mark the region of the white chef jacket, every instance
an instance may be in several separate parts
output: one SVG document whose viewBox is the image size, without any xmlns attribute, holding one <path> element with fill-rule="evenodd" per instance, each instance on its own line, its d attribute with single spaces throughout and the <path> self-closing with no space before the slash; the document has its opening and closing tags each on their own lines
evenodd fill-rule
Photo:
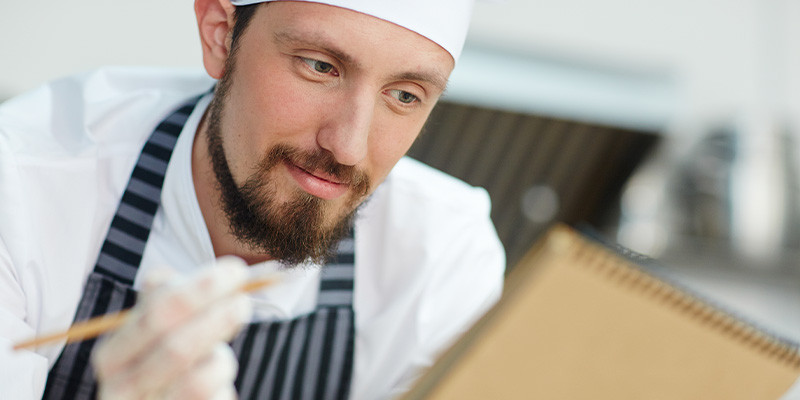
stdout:
<svg viewBox="0 0 800 400">
<path fill-rule="evenodd" d="M 3 398 L 26 399 L 40 398 L 48 372 L 64 345 L 43 346 L 32 351 L 10 352 L 12 341 L 67 328 L 71 323 L 87 277 L 94 265 L 114 211 L 144 142 L 158 122 L 186 99 L 207 90 L 214 82 L 200 71 L 129 68 L 107 68 L 59 80 L 0 105 L 0 386 Z M 356 314 L 355 360 L 351 396 L 355 399 L 389 398 L 409 388 L 414 378 L 450 343 L 499 298 L 506 258 L 489 217 L 490 205 L 487 193 L 408 158 L 403 158 L 358 214 L 356 228 L 354 309 Z M 203 97 L 183 129 L 166 174 L 162 198 L 134 287 L 153 268 L 164 263 L 187 275 L 215 257 L 195 193 L 191 173 L 191 150 L 194 134 L 211 97 Z M 318 288 L 319 269 L 298 267 L 276 285 L 254 296 L 255 319 L 291 318 L 314 310 Z"/>
</svg>

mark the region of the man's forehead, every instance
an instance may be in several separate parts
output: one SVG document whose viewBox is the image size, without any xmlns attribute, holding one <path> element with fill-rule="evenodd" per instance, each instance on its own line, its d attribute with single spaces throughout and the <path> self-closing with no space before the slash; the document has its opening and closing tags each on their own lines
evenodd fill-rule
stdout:
<svg viewBox="0 0 800 400">
<path fill-rule="evenodd" d="M 401 5 L 395 0 L 292 0 L 330 5 L 352 10 L 388 21 L 417 33 L 427 38 L 443 48 L 450 54 L 453 60 L 457 60 L 463 47 L 471 14 L 473 0 L 404 0 Z M 284 0 L 231 0 L 232 4 L 239 6 L 258 3 Z"/>
</svg>

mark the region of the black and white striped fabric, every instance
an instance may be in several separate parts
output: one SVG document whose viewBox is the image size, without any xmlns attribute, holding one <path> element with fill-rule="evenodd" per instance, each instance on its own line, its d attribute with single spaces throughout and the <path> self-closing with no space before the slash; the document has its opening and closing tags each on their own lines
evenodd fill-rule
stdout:
<svg viewBox="0 0 800 400">
<path fill-rule="evenodd" d="M 155 214 L 159 206 L 164 178 L 172 152 L 181 131 L 199 98 L 199 97 L 189 101 L 161 122 L 156 128 L 144 146 L 124 192 L 102 248 L 95 269 L 96 271 L 121 283 L 129 285 L 133 284 Z"/>
<path fill-rule="evenodd" d="M 316 312 L 286 322 L 251 324 L 233 341 L 233 348 L 238 356 L 240 369 L 235 383 L 241 399 L 265 399 L 284 400 L 307 399 L 348 399 L 352 371 L 354 338 L 354 315 L 352 306 L 354 263 L 353 240 L 352 236 L 340 242 L 337 256 L 323 268 Z"/>
<path fill-rule="evenodd" d="M 339 243 L 337 254 L 322 270 L 318 304 L 314 312 L 289 321 L 253 322 L 238 335 L 232 344 L 241 365 L 235 383 L 241 399 L 346 399 L 349 395 L 353 359 L 355 319 L 352 304 L 354 280 L 354 239 L 352 234 Z M 75 318 L 75 322 L 132 307 L 137 294 L 132 287 L 156 211 L 160 203 L 161 190 L 168 163 L 178 136 L 199 98 L 193 98 L 160 123 L 144 146 L 113 219 L 94 270 L 88 278 Z M 97 340 L 92 339 L 66 346 L 49 373 L 43 399 L 96 399 L 97 383 L 90 362 L 90 354 Z"/>
</svg>

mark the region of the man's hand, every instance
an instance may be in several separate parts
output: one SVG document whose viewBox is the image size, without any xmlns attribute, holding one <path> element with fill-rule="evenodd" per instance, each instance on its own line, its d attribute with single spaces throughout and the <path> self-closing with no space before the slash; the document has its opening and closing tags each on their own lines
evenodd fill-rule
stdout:
<svg viewBox="0 0 800 400">
<path fill-rule="evenodd" d="M 252 315 L 251 300 L 237 290 L 247 279 L 246 265 L 239 259 L 226 258 L 219 260 L 217 266 L 203 271 L 197 276 L 179 283 L 163 274 L 148 279 L 138 301 L 125 325 L 100 343 L 93 355 L 93 364 L 98 376 L 99 398 L 104 399 L 236 399 L 236 394 L 233 385 L 237 369 L 237 360 L 227 343 Z"/>
</svg>

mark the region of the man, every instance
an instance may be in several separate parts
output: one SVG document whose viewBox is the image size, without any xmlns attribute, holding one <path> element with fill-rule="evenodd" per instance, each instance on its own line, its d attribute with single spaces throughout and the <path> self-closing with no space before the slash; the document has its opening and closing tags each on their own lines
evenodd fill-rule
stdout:
<svg viewBox="0 0 800 400">
<path fill-rule="evenodd" d="M 58 81 L 0 106 L 0 387 L 7 398 L 236 398 L 384 398 L 402 393 L 426 366 L 500 296 L 504 256 L 490 220 L 487 194 L 404 157 L 442 92 L 463 44 L 470 8 L 468 0 L 390 2 L 372 0 L 292 1 L 195 0 L 205 71 L 217 84 L 203 76 L 148 69 L 106 69 Z M 101 341 L 38 347 L 32 351 L 12 352 L 7 347 L 16 340 L 66 328 L 74 321 L 132 306 L 140 291 L 127 324 Z M 249 278 L 244 265 L 281 270 L 279 283 L 248 298 L 236 290 Z M 210 268 L 201 268 L 220 256 L 237 256 L 237 260 L 225 258 Z"/>
</svg>

